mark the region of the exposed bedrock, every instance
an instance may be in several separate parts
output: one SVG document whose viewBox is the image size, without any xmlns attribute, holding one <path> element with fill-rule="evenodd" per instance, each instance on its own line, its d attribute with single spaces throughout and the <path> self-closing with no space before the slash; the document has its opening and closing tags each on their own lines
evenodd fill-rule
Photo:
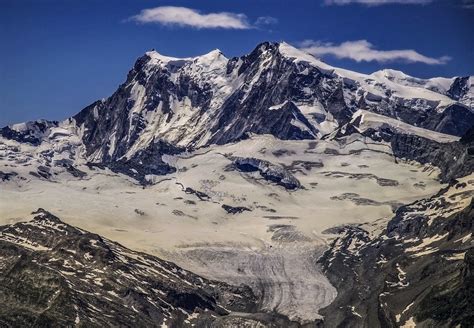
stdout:
<svg viewBox="0 0 474 328">
<path fill-rule="evenodd" d="M 232 206 L 224 204 L 221 206 L 227 213 L 232 214 L 237 214 L 241 213 L 245 211 L 252 211 L 248 208 L 243 206 Z"/>
<path fill-rule="evenodd" d="M 233 164 L 235 168 L 242 172 L 259 172 L 262 177 L 267 180 L 275 183 L 282 186 L 287 189 L 292 190 L 296 189 L 301 188 L 300 182 L 287 170 L 280 166 L 271 163 L 265 160 L 254 158 L 249 158 L 237 157 L 233 159 Z"/>
<path fill-rule="evenodd" d="M 132 177 L 144 186 L 151 183 L 146 177 L 148 175 L 164 175 L 176 172 L 176 168 L 163 161 L 162 156 L 165 155 L 172 155 L 180 153 L 183 149 L 172 145 L 166 142 L 160 140 L 137 152 L 129 158 L 123 157 L 125 158 L 115 159 L 106 157 L 103 161 L 97 162 L 91 162 L 87 164 L 91 167 L 108 168 L 117 173 L 121 173 Z"/>
<path fill-rule="evenodd" d="M 342 128 L 337 130 L 332 137 L 337 138 L 345 137 L 354 133 L 360 133 L 364 136 L 368 137 L 377 142 L 385 141 L 390 143 L 393 154 L 397 157 L 416 161 L 422 164 L 432 164 L 440 169 L 440 181 L 445 182 L 468 175 L 474 171 L 474 126 L 468 129 L 462 136 L 459 141 L 442 143 L 428 138 L 413 134 L 408 134 L 397 132 L 395 128 L 387 124 L 382 124 L 378 129 L 369 128 L 362 132 L 358 131 L 359 118 L 347 124 Z"/>
<path fill-rule="evenodd" d="M 439 143 L 429 139 L 420 136 L 404 134 L 394 134 L 391 139 L 391 145 L 393 153 L 397 157 L 404 158 L 417 161 L 423 164 L 430 163 L 438 167 L 441 171 L 440 177 L 443 182 L 447 182 L 453 179 L 468 175 L 474 171 L 474 128 L 471 128 L 458 142 L 444 143 Z"/>
<path fill-rule="evenodd" d="M 468 130 L 474 127 L 474 111 L 466 106 L 459 104 L 454 104 L 449 106 L 441 113 L 434 112 L 427 116 L 421 127 L 439 132 L 458 136 L 462 136 L 467 133 Z"/>
<path fill-rule="evenodd" d="M 20 130 L 13 129 L 9 126 L 6 126 L 0 129 L 0 136 L 1 136 L 7 139 L 14 140 L 21 143 L 28 143 L 35 146 L 40 144 L 43 140 L 45 132 L 47 132 L 49 128 L 59 126 L 57 121 L 38 120 L 34 121 L 23 123 L 25 129 L 18 129 Z"/>
<path fill-rule="evenodd" d="M 339 235 L 332 243 L 330 248 L 320 259 L 328 278 L 337 289 L 338 294 L 334 302 L 320 312 L 325 317 L 324 327 L 399 327 L 405 325 L 420 327 L 471 327 L 474 320 L 474 310 L 473 268 L 474 246 L 472 237 L 474 212 L 473 190 L 474 180 L 465 182 L 454 182 L 434 196 L 399 208 L 383 233 L 374 237 L 361 226 L 354 225 L 341 227 L 327 232 Z"/>
</svg>

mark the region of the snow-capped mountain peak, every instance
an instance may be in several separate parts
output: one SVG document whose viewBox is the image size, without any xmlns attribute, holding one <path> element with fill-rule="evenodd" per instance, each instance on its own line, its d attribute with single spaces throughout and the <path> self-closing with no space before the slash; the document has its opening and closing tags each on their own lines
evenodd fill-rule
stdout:
<svg viewBox="0 0 474 328">
<path fill-rule="evenodd" d="M 371 75 L 377 78 L 386 79 L 398 84 L 406 86 L 424 88 L 438 93 L 445 94 L 450 87 L 453 82 L 454 78 L 446 78 L 438 77 L 427 79 L 423 79 L 414 77 L 406 74 L 400 71 L 391 69 L 385 69 L 372 73 Z"/>
<path fill-rule="evenodd" d="M 124 81 L 110 97 L 94 102 L 72 117 L 60 122 L 41 120 L 0 128 L 0 207 L 5 225 L 0 227 L 0 298 L 0 327 L 20 320 L 18 326 L 240 327 L 373 326 L 443 326 L 470 325 L 469 296 L 463 292 L 472 286 L 474 267 L 473 229 L 474 161 L 474 109 L 472 105 L 472 77 L 420 79 L 389 69 L 368 75 L 334 67 L 289 44 L 264 42 L 244 57 L 227 58 L 218 48 L 198 57 L 177 58 L 150 51 L 137 60 Z M 40 209 L 32 221 L 21 223 L 36 208 L 47 208 L 65 220 Z M 130 249 L 159 254 L 175 264 Z M 458 313 L 453 321 L 440 320 Z"/>
<path fill-rule="evenodd" d="M 70 135 L 76 135 L 82 141 L 86 160 L 98 163 L 134 163 L 137 171 L 160 174 L 168 172 L 171 168 L 160 160 L 162 155 L 214 144 L 223 144 L 243 139 L 252 134 L 270 134 L 280 139 L 317 139 L 329 134 L 350 121 L 356 111 L 362 110 L 398 120 L 410 125 L 447 134 L 462 135 L 470 128 L 474 119 L 473 108 L 469 105 L 470 79 L 457 78 L 446 93 L 432 91 L 424 81 L 393 70 L 386 70 L 369 75 L 333 67 L 307 53 L 284 42 L 279 43 L 263 42 L 248 55 L 229 59 L 217 48 L 201 56 L 182 58 L 166 56 L 153 50 L 138 59 L 126 80 L 111 97 L 92 104 L 64 123 Z M 20 132 L 6 127 L 1 133 L 5 136 L 38 143 L 46 136 L 44 124 L 38 124 L 39 130 Z M 146 163 L 152 153 L 156 159 Z"/>
<path fill-rule="evenodd" d="M 319 59 L 312 55 L 298 48 L 297 48 L 286 42 L 279 42 L 278 45 L 279 52 L 284 56 L 294 59 L 296 61 L 300 61 L 304 62 L 312 63 L 318 66 L 322 66 L 327 65 L 328 68 L 332 69 L 333 68 L 324 63 Z"/>
<path fill-rule="evenodd" d="M 324 72 L 328 74 L 333 74 L 344 80 L 344 82 L 350 86 L 360 88 L 362 92 L 367 91 L 372 95 L 379 97 L 386 97 L 387 90 L 396 97 L 407 99 L 425 99 L 439 102 L 439 107 L 446 107 L 453 103 L 453 99 L 448 95 L 448 91 L 456 78 L 443 78 L 421 79 L 410 76 L 400 71 L 390 69 L 386 69 L 369 74 L 359 73 L 352 71 L 331 66 L 310 54 L 283 41 L 279 46 L 280 53 L 284 56 L 294 61 L 295 63 L 306 62 Z"/>
<path fill-rule="evenodd" d="M 181 58 L 169 56 L 161 54 L 155 50 L 145 52 L 145 56 L 149 57 L 149 64 L 158 66 L 163 67 L 170 65 L 176 65 L 181 66 L 185 64 L 189 64 L 193 63 L 199 65 L 209 65 L 216 60 L 219 61 L 224 59 L 227 60 L 223 53 L 218 49 L 215 49 L 206 54 L 194 57 L 185 57 Z"/>
<path fill-rule="evenodd" d="M 225 56 L 221 50 L 216 48 L 212 50 L 206 54 L 197 57 L 204 57 L 209 59 L 210 60 L 219 58 L 221 56 L 225 57 Z"/>
<path fill-rule="evenodd" d="M 397 84 L 408 87 L 415 87 L 429 90 L 439 94 L 444 95 L 453 100 L 458 101 L 470 107 L 473 107 L 474 101 L 474 77 L 472 76 L 447 78 L 443 77 L 436 77 L 425 79 L 414 77 L 397 70 L 389 69 L 382 69 L 384 70 L 376 71 L 370 75 L 379 79 L 386 79 Z"/>
<path fill-rule="evenodd" d="M 180 58 L 162 55 L 155 50 L 150 50 L 152 51 L 148 51 L 144 54 L 149 58 L 149 64 L 164 67 L 168 65 L 169 64 L 173 64 L 184 63 L 192 60 L 194 58 Z"/>
</svg>

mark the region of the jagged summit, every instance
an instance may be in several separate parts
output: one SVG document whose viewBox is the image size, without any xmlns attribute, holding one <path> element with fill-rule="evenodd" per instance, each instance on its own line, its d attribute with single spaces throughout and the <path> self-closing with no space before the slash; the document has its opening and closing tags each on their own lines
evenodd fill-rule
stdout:
<svg viewBox="0 0 474 328">
<path fill-rule="evenodd" d="M 145 56 L 150 58 L 151 63 L 159 65 L 165 65 L 171 63 L 177 63 L 181 62 L 186 63 L 202 59 L 213 60 L 217 59 L 221 56 L 225 58 L 224 54 L 219 49 L 215 49 L 207 53 L 199 56 L 193 57 L 184 57 L 180 58 L 171 56 L 164 55 L 155 50 L 145 52 Z"/>
<path fill-rule="evenodd" d="M 177 62 L 185 62 L 190 61 L 193 59 L 191 58 L 180 58 L 162 55 L 155 50 L 153 50 L 145 53 L 145 57 L 146 56 L 150 59 L 150 63 L 156 65 L 165 66 L 170 63 Z"/>
</svg>

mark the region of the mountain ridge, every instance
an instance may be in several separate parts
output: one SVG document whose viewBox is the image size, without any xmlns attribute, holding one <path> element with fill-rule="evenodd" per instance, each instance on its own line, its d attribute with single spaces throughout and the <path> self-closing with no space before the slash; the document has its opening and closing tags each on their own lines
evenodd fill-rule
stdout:
<svg viewBox="0 0 474 328">
<path fill-rule="evenodd" d="M 2 305 L 0 312 L 0 325 L 53 326 L 80 326 L 95 327 L 112 326 L 135 327 L 189 326 L 206 327 L 210 325 L 243 324 L 250 323 L 263 324 L 269 316 L 258 312 L 257 300 L 248 287 L 234 286 L 202 278 L 171 263 L 147 254 L 136 252 L 96 234 L 68 225 L 49 212 L 41 208 L 32 213 L 33 220 L 0 227 L 0 238 L 2 263 L 0 267 L 0 285 Z M 293 325 L 285 316 L 276 316 L 269 319 L 285 325 Z"/>
<path fill-rule="evenodd" d="M 263 42 L 247 55 L 228 59 L 217 49 L 204 55 L 190 58 L 177 58 L 164 56 L 154 51 L 147 52 L 136 61 L 126 80 L 110 98 L 94 102 L 72 117 L 61 122 L 40 121 L 8 126 L 1 129 L 0 133 L 4 138 L 36 144 L 59 135 L 70 135 L 78 149 L 73 157 L 82 156 L 86 161 L 126 172 L 125 166 L 131 166 L 140 173 L 133 175 L 143 182 L 148 174 L 161 175 L 174 171 L 163 159 L 163 155 L 169 155 L 214 144 L 223 144 L 244 139 L 253 134 L 270 134 L 282 140 L 317 139 L 329 134 L 350 121 L 357 110 L 361 109 L 401 121 L 408 124 L 434 131 L 461 136 L 474 124 L 474 109 L 467 106 L 472 89 L 465 78 L 454 79 L 453 86 L 441 93 L 432 92 L 428 86 L 422 87 L 395 83 L 392 78 L 375 73 L 367 75 L 333 67 L 286 43 Z M 456 93 L 453 100 L 446 95 Z M 145 161 L 151 155 L 154 161 Z"/>
</svg>

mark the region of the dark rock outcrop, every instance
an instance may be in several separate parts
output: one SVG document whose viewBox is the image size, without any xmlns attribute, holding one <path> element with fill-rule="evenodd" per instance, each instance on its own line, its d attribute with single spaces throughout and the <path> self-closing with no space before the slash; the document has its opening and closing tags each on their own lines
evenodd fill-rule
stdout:
<svg viewBox="0 0 474 328">
<path fill-rule="evenodd" d="M 447 134 L 458 136 L 463 136 L 470 128 L 474 127 L 474 110 L 460 104 L 454 104 L 449 106 L 443 111 L 441 113 L 435 112 L 430 113 L 425 120 L 418 126 L 431 130 Z"/>
<path fill-rule="evenodd" d="M 267 161 L 255 158 L 246 158 L 238 157 L 233 159 L 233 164 L 238 171 L 245 172 L 259 172 L 262 177 L 267 180 L 275 183 L 289 190 L 294 190 L 302 187 L 301 186 L 300 182 L 287 170 L 282 167 L 278 166 Z"/>
<path fill-rule="evenodd" d="M 470 77 L 468 76 L 464 76 L 466 77 L 457 77 L 452 84 L 447 92 L 447 96 L 448 96 L 453 99 L 458 101 L 462 99 L 467 93 L 468 92 L 470 87 L 469 85 L 469 81 Z"/>
<path fill-rule="evenodd" d="M 23 143 L 28 143 L 35 146 L 39 145 L 43 140 L 44 135 L 47 130 L 52 127 L 56 127 L 59 123 L 56 121 L 38 120 L 24 123 L 24 128 L 19 129 L 15 129 L 9 126 L 4 127 L 0 129 L 0 136 L 12 140 Z"/>
<path fill-rule="evenodd" d="M 459 142 L 443 143 L 439 143 L 430 139 L 415 135 L 401 134 L 394 134 L 391 139 L 391 145 L 393 153 L 397 157 L 418 161 L 423 164 L 431 164 L 438 167 L 441 171 L 440 179 L 444 182 L 448 182 L 452 179 L 464 176 L 474 172 L 474 141 L 472 136 L 474 129 L 471 128 Z"/>
<path fill-rule="evenodd" d="M 207 201 L 211 200 L 211 197 L 205 193 L 194 189 L 190 187 L 186 187 L 184 191 L 188 194 L 192 194 L 196 195 L 199 199 L 199 200 L 203 201 Z"/>
<path fill-rule="evenodd" d="M 8 181 L 12 178 L 18 175 L 16 172 L 6 172 L 0 171 L 0 179 L 3 181 Z"/>
<path fill-rule="evenodd" d="M 221 206 L 227 213 L 232 214 L 236 214 L 241 213 L 245 211 L 252 211 L 248 208 L 243 206 L 232 206 L 224 204 Z"/>
</svg>

